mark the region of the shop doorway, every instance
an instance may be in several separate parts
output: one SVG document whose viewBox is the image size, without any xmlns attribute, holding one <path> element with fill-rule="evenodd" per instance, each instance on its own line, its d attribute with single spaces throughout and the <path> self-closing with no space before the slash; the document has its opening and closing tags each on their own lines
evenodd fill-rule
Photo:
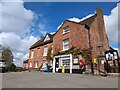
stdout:
<svg viewBox="0 0 120 90">
<path fill-rule="evenodd" d="M 55 67 L 55 72 L 58 72 L 59 66 L 59 58 L 56 58 Z"/>
<path fill-rule="evenodd" d="M 62 68 L 63 66 L 66 67 L 70 67 L 67 69 L 68 68 L 64 68 L 66 72 L 66 69 L 68 71 L 69 69 L 69 73 L 72 73 L 72 54 L 65 54 L 67 55 L 62 55 L 54 56 L 53 63 L 53 73 L 57 72 L 61 72 L 62 74 Z"/>
</svg>

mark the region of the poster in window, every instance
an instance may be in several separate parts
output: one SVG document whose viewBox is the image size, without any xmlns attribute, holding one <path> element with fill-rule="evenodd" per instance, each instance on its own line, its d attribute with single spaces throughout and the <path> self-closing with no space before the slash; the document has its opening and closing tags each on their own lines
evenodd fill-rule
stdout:
<svg viewBox="0 0 120 90">
<path fill-rule="evenodd" d="M 74 64 L 78 64 L 78 58 L 74 58 L 73 61 Z"/>
</svg>

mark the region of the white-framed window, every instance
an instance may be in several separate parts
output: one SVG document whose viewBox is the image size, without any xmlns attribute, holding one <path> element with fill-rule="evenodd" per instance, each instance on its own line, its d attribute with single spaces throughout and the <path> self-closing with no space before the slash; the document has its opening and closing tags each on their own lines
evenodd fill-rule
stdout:
<svg viewBox="0 0 120 90">
<path fill-rule="evenodd" d="M 61 65 L 64 66 L 70 66 L 70 59 L 62 59 L 62 61 Z"/>
<path fill-rule="evenodd" d="M 30 62 L 30 66 L 28 67 L 32 67 L 32 62 Z"/>
<path fill-rule="evenodd" d="M 31 58 L 35 57 L 34 56 L 34 50 L 32 50 L 31 53 Z"/>
<path fill-rule="evenodd" d="M 47 56 L 48 48 L 48 46 L 45 46 L 44 49 L 44 55 L 42 56 Z"/>
<path fill-rule="evenodd" d="M 28 65 L 26 65 L 26 69 L 28 69 Z"/>
<path fill-rule="evenodd" d="M 35 60 L 35 68 L 38 68 L 38 64 L 39 65 L 37 60 L 36 62 Z"/>
<path fill-rule="evenodd" d="M 64 41 L 63 39 L 63 51 L 66 50 L 70 49 L 69 48 L 69 39 L 65 39 Z"/>
<path fill-rule="evenodd" d="M 47 34 L 44 40 L 44 42 L 50 40 L 50 38 Z"/>
<path fill-rule="evenodd" d="M 63 29 L 63 34 L 69 33 L 70 31 L 69 27 L 67 27 Z"/>
<path fill-rule="evenodd" d="M 79 62 L 78 58 L 74 58 L 73 61 L 74 64 L 78 64 Z"/>
</svg>

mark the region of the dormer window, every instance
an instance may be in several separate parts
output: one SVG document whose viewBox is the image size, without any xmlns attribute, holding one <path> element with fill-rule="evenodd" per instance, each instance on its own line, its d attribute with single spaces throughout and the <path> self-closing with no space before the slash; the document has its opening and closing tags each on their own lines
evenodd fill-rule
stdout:
<svg viewBox="0 0 120 90">
<path fill-rule="evenodd" d="M 70 31 L 69 26 L 65 27 L 63 30 L 63 34 L 69 33 Z"/>
<path fill-rule="evenodd" d="M 50 38 L 47 34 L 44 40 L 44 42 L 50 40 Z"/>
</svg>

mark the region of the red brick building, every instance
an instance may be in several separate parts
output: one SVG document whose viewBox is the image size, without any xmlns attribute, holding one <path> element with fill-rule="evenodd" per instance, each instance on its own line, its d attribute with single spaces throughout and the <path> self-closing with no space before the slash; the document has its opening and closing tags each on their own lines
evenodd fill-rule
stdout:
<svg viewBox="0 0 120 90">
<path fill-rule="evenodd" d="M 108 39 L 105 30 L 103 14 L 101 8 L 97 8 L 96 10 L 96 14 L 84 20 L 77 23 L 78 22 L 68 21 L 70 20 L 65 20 L 61 26 L 55 34 L 53 40 L 53 51 L 54 55 L 53 66 L 53 72 L 60 72 L 58 71 L 62 69 L 62 66 L 65 66 L 66 72 L 71 72 L 69 73 L 76 72 L 78 69 L 79 71 L 79 64 L 75 64 L 80 62 L 78 61 L 81 59 L 85 59 L 80 56 L 80 55 L 77 57 L 75 57 L 69 53 L 68 55 L 66 54 L 62 54 L 62 55 L 59 53 L 66 52 L 64 51 L 71 49 L 74 45 L 74 47 L 82 49 L 86 48 L 87 50 L 89 47 L 92 58 L 97 58 L 98 62 L 97 62 L 99 65 L 99 69 L 103 70 L 103 64 L 102 66 L 101 61 L 105 59 L 105 55 L 104 52 L 110 49 L 109 46 Z"/>
<path fill-rule="evenodd" d="M 77 56 L 77 57 L 70 53 L 64 53 L 74 47 L 78 49 L 80 48 L 81 50 L 84 49 L 89 49 L 90 51 L 90 55 L 92 56 L 92 61 L 90 62 L 94 62 L 93 60 L 96 59 L 97 59 L 97 64 L 99 64 L 98 69 L 99 67 L 99 70 L 103 71 L 103 65 L 101 62 L 105 60 L 105 56 L 104 52 L 108 51 L 110 49 L 108 39 L 105 30 L 103 14 L 103 13 L 100 7 L 96 9 L 96 14 L 82 21 L 78 22 L 71 21 L 69 20 L 65 20 L 64 22 L 54 35 L 48 34 L 45 35 L 45 37 L 40 37 L 42 38 L 30 47 L 30 51 L 28 63 L 29 69 L 31 68 L 38 69 L 42 64 L 46 62 L 46 59 L 48 48 L 52 46 L 54 58 L 52 61 L 53 61 L 53 72 L 63 72 L 61 71 L 63 67 L 63 65 L 66 71 L 65 72 L 75 73 L 79 71 L 80 67 L 79 64 L 79 60 L 84 59 L 85 62 L 87 60 L 80 55 Z"/>
<path fill-rule="evenodd" d="M 28 60 L 25 60 L 23 63 L 23 68 L 24 70 L 28 70 Z"/>
<path fill-rule="evenodd" d="M 29 64 L 29 69 L 39 69 L 42 65 L 42 64 L 47 62 L 46 58 L 48 50 L 51 46 L 52 49 L 53 36 L 55 35 L 52 35 L 48 33 L 47 33 L 44 38 L 43 36 L 39 39 L 41 40 L 39 40 L 30 47 L 29 57 L 28 66 Z"/>
</svg>

